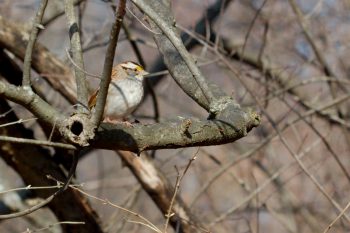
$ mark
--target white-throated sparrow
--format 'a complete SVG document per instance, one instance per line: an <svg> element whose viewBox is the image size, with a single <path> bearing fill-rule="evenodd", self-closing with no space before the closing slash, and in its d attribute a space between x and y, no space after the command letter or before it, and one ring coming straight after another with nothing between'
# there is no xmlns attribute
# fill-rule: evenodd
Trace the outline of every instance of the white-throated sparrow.
<svg viewBox="0 0 350 233"><path fill-rule="evenodd" d="M122 119L132 113L142 100L144 93L144 88L143 83L144 75L148 74L141 65L130 61L127 61L114 66L112 70L111 81L109 86L107 98L104 111L104 119L109 122L114 122ZM99 92L98 88L91 96L89 100L89 107L91 111L95 107L96 103L97 96Z"/></svg>

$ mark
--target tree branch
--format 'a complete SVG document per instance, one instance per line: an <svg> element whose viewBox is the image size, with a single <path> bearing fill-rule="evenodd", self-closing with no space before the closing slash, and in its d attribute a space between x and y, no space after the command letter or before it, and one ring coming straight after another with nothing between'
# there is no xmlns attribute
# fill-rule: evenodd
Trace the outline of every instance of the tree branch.
<svg viewBox="0 0 350 233"><path fill-rule="evenodd" d="M48 0L42 0L35 17L33 21L33 24L28 42L25 55L23 69L23 77L22 84L24 87L31 88L31 63L33 50L37 37L39 30L39 28L42 29L42 27L41 23L44 13Z"/></svg>
<svg viewBox="0 0 350 233"><path fill-rule="evenodd" d="M65 0L65 9L69 31L69 35L71 47L72 57L74 62L82 69L84 69L84 64L82 51L80 37L80 32L78 24L75 16L74 9L74 5L73 0ZM88 113L88 91L86 78L84 72L74 66L74 70L77 88L78 107L77 111L80 113Z"/></svg>
<svg viewBox="0 0 350 233"><path fill-rule="evenodd" d="M104 107L105 105L108 92L108 88L110 83L111 78L111 74L113 63L116 48L119 34L120 30L122 26L123 19L125 14L126 0L120 0L114 24L113 24L110 35L110 40L105 57L104 65L101 82L100 83L100 90L97 99L96 107L92 117L92 124L97 127L98 127L102 119L104 111Z"/></svg>
<svg viewBox="0 0 350 233"><path fill-rule="evenodd" d="M126 127L122 124L118 125L102 124L96 133L96 139L91 143L93 147L102 149L121 150L125 150L139 153L144 150L167 149L171 149L187 147L217 145L233 142L246 135L251 129L259 124L260 120L259 115L249 110L244 118L249 119L253 119L247 123L239 115L236 122L229 123L221 120L200 120L193 118L183 118L179 117L177 120L147 125L135 124L131 127Z"/></svg>
<svg viewBox="0 0 350 233"><path fill-rule="evenodd" d="M26 144L30 145L47 146L59 148L64 149L72 150L76 150L77 149L75 146L68 144L56 142L44 141L33 139L29 139L21 138L6 136L0 136L0 141L5 142L9 142L17 144Z"/></svg>
<svg viewBox="0 0 350 233"><path fill-rule="evenodd" d="M137 7L141 10L146 13L149 18L155 23L168 39L175 48L177 52L191 73L191 77L193 77L197 85L200 89L202 93L206 100L206 109L211 112L214 112L216 111L212 110L210 106L215 99L215 97L208 85L206 80L195 63L193 59L189 53L186 49L179 36L175 32L176 28L174 26L175 22L170 13L162 3L158 3L158 9L154 9L152 4L149 3L142 0L132 0ZM167 16L162 18L161 12L164 14L167 10ZM193 95L186 92L186 87L181 86L188 95Z"/></svg>
<svg viewBox="0 0 350 233"><path fill-rule="evenodd" d="M97 134L92 143L95 148L118 150L126 150L138 153L144 150L172 148L177 148L193 146L202 146L217 145L232 142L246 135L251 129L259 124L261 118L254 112L248 110L245 114L241 111L232 111L232 109L226 113L235 120L227 122L220 120L201 120L190 118L187 119L181 118L179 120L148 125L136 124L132 127L122 125L103 124L98 130ZM72 121L79 120L83 125L84 119L79 119L69 118L68 120L34 93L19 87L13 85L0 82L0 96L15 102L24 106L36 116L51 126L55 125L66 139L79 141L82 135L74 135L71 128L67 128L67 126L72 126Z"/></svg>
<svg viewBox="0 0 350 233"><path fill-rule="evenodd" d="M217 0L216 2L209 6L203 15L201 19L197 21L196 25L194 28L195 33L202 35L204 35L211 32L207 32L208 27L207 24L208 21L211 26L213 24L219 15L220 14L220 10L223 4L224 4L224 9L227 9L232 0ZM186 48L190 51L192 48L198 44L198 42L186 33L182 33L181 36L181 40L187 43L185 43ZM162 56L159 56L154 63L154 65L149 69L150 73L161 71L166 69ZM148 78L154 87L159 81L160 81L162 76L158 76L156 77ZM211 39L212 35L208 36L212 42L215 39Z"/></svg>
<svg viewBox="0 0 350 233"><path fill-rule="evenodd" d="M64 3L61 1L50 1L46 10L46 13L43 19L42 24L46 27L53 22L58 18L63 15L64 15L65 12L64 7ZM75 6L87 0L73 0L73 3Z"/></svg>
<svg viewBox="0 0 350 233"><path fill-rule="evenodd" d="M59 125L61 125L64 119L63 115L62 115L32 91L27 89L23 87L19 87L0 81L0 97L4 97L6 99L10 100L23 106L37 117L42 121L47 124L52 125L56 122Z"/></svg>
<svg viewBox="0 0 350 233"><path fill-rule="evenodd" d="M71 102L76 103L76 85L72 78L71 70L64 64L55 56L39 43L36 43L34 52L32 55L32 66L34 70L48 81L51 86L67 99ZM23 25L10 22L1 17L0 18L0 47L4 48L11 52L20 60L24 60L25 53L26 49L26 45L29 37Z"/></svg>

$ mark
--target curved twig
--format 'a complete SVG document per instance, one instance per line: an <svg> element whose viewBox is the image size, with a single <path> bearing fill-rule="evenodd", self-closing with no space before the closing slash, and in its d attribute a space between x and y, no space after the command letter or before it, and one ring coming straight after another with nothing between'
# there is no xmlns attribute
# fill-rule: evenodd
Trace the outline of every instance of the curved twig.
<svg viewBox="0 0 350 233"><path fill-rule="evenodd" d="M39 28L43 30L43 26L41 24L41 23L48 0L42 0L38 10L35 17L33 21L33 25L28 42L25 55L23 69L23 76L22 85L28 88L31 88L31 63L33 50L37 37L39 30Z"/></svg>

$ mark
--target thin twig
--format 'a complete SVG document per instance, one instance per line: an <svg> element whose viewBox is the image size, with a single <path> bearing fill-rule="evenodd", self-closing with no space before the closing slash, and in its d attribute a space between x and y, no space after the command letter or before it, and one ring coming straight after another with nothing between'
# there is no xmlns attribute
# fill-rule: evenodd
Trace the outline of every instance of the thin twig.
<svg viewBox="0 0 350 233"><path fill-rule="evenodd" d="M79 188L72 186L69 187L72 188L78 191L88 197L92 198L101 202L104 204L107 204L111 206L115 207L136 217L139 218L145 222L145 225L155 231L159 233L162 233L155 225L146 218L139 214L128 209L124 208L109 201L110 200L100 198L92 195L86 192Z"/></svg>
<svg viewBox="0 0 350 233"><path fill-rule="evenodd" d="M92 77L99 79L101 79L101 76L94 74L90 73L86 71L82 68L77 65L72 58L68 50L66 50L66 53L69 60L73 65L76 69L78 69L85 74Z"/></svg>
<svg viewBox="0 0 350 233"><path fill-rule="evenodd" d="M248 28L248 30L245 36L244 43L242 48L242 52L240 53L244 54L245 50L248 40L249 37L252 31L253 27L255 24L255 23L263 9L268 0L264 0L264 1L256 12L253 19Z"/></svg>
<svg viewBox="0 0 350 233"><path fill-rule="evenodd" d="M224 220L227 216L232 214L233 213L245 204L252 200L255 196L264 190L265 188L269 187L268 185L279 177L284 173L290 168L296 164L296 160L285 165L279 169L274 173L265 181L246 197L239 203L236 205L228 209L227 211L216 218L208 225L211 226L211 227L220 222ZM318 140L311 144L311 145L298 155L297 155L300 160L303 157L309 152L316 146L320 144L320 140Z"/></svg>
<svg viewBox="0 0 350 233"><path fill-rule="evenodd" d="M317 188L326 198L333 206L336 209L340 212L342 210L339 204L327 193L325 189L318 181L307 169L305 165L291 148L291 147L287 141L283 135L282 137L281 131L282 130L278 129L272 118L265 109L264 109L256 95L254 93L246 83L235 70L229 62L218 52L217 51L217 55L221 58L221 60L226 66L235 76L240 82L251 96L264 114L273 128L276 132L280 140L290 154L296 161L299 165L305 174L312 182ZM350 217L346 215L345 214L345 218L350 222Z"/></svg>
<svg viewBox="0 0 350 233"><path fill-rule="evenodd" d="M72 225L79 225L77 224L81 225L85 224L85 222L81 222L65 221L60 221L62 222L58 222L50 224L48 226L41 228L32 230L28 229L27 230L22 232L23 233L33 233L42 231L47 230L55 226L60 225L65 225L63 224L69 225L67 224Z"/></svg>
<svg viewBox="0 0 350 233"><path fill-rule="evenodd" d="M15 192L25 190L37 190L50 189L59 188L62 186L58 184L59 185L49 186L33 186L29 185L25 187L16 188L4 190L5 191L0 191L0 195L11 192Z"/></svg>
<svg viewBox="0 0 350 233"><path fill-rule="evenodd" d="M100 123L103 116L104 110L105 105L108 92L108 88L110 83L111 78L111 74L113 63L116 48L119 34L122 25L123 19L125 14L126 0L120 0L114 23L111 30L110 35L110 40L105 57L104 65L101 82L100 83L100 87L94 114L93 114L92 118L92 122L94 126L98 127Z"/></svg>
<svg viewBox="0 0 350 233"><path fill-rule="evenodd" d="M42 146L49 146L57 148L72 150L76 150L77 149L75 146L68 144L56 142L43 141L34 139L29 139L21 138L6 136L0 136L0 141L13 142L11 143L26 144Z"/></svg>
<svg viewBox="0 0 350 233"><path fill-rule="evenodd" d="M266 138L258 145L254 148L250 150L238 157L227 163L217 171L208 179L206 183L202 185L200 189L189 204L190 207L194 205L194 204L209 186L214 183L215 180L223 174L231 167L238 163L239 162L252 156L255 152L259 150L264 146L275 138L277 137L277 133L273 134L272 134ZM318 112L324 111L325 110L331 107L340 102L350 98L350 95L344 95L316 109L312 109L306 112L299 116L295 119L287 123L280 131L282 132L289 128L290 126L304 118L308 117Z"/></svg>
<svg viewBox="0 0 350 233"><path fill-rule="evenodd" d="M39 29L43 29L43 27L41 23L48 0L42 0L40 4L39 8L33 21L33 25L28 42L25 55L23 69L23 76L22 85L26 87L31 88L31 63L33 51L34 46L37 39L37 34L38 36Z"/></svg>
<svg viewBox="0 0 350 233"><path fill-rule="evenodd" d="M317 46L316 41L309 27L308 26L303 14L296 1L294 0L289 0L289 2L293 10L293 11L297 17L298 22L301 27L304 34L307 40L311 46L315 54L318 61L321 65L323 70L326 75L334 79L338 78L333 68L329 65L323 52L322 53L322 49ZM335 98L337 97L337 90L335 86L336 84L339 89L340 89L347 93L348 92L346 88L338 83L328 83L332 97ZM338 113L340 113L340 109L337 109Z"/></svg>
<svg viewBox="0 0 350 233"><path fill-rule="evenodd" d="M288 86L282 87L275 90L268 96L263 99L264 101L269 100L275 97L277 97L286 93L293 89L295 89L298 87L304 86L309 84L313 84L319 82L338 82L345 85L349 85L350 83L348 80L340 79L334 79L324 76L326 77L319 77L311 78L307 80L303 80L294 84L292 84Z"/></svg>
<svg viewBox="0 0 350 233"><path fill-rule="evenodd" d="M26 210L15 213L3 215L0 215L0 220L7 219L15 218L27 215L41 208L51 202L56 196L60 194L66 190L73 177L74 173L75 173L78 161L78 150L73 156L73 163L70 170L66 181L62 187L53 194L47 198L43 201L36 205Z"/></svg>
<svg viewBox="0 0 350 233"><path fill-rule="evenodd" d="M308 26L303 14L296 1L294 0L289 0L289 2L295 15L297 16L297 20L302 29L303 32L307 40L311 46L315 54L318 61L319 61L323 68L326 75L334 78L336 77L335 73L331 68L326 61L325 57L321 50L316 44L315 40L309 27Z"/></svg>
<svg viewBox="0 0 350 233"><path fill-rule="evenodd" d="M170 218L175 214L171 212L178 192L180 187L180 184L184 176L187 172L189 168L196 158L200 148L199 146L197 150L195 153L189 161L182 174L180 175L179 171L178 170L176 166L177 176L176 181L174 193L171 200L166 216L166 220L164 229L164 233L166 233L169 224Z"/></svg>
<svg viewBox="0 0 350 233"><path fill-rule="evenodd" d="M350 182L350 175L343 163L341 161L338 155L332 147L331 145L326 139L315 126L306 119L305 118L301 118L303 122L305 122L316 134L323 142L327 149L331 154L334 159L339 166L341 170L344 174L349 182ZM290 105L284 98L280 97L278 98L283 102L295 113L299 116L301 116L301 114Z"/></svg>
<svg viewBox="0 0 350 233"><path fill-rule="evenodd" d="M33 117L35 118L24 119L20 119L16 121L7 123L6 124L2 124L1 123L0 128L2 127L5 127L17 124L19 124L30 121L36 120L39 118Z"/></svg>
<svg viewBox="0 0 350 233"><path fill-rule="evenodd" d="M139 19L126 5L126 8L131 15L147 30L154 34L160 34L158 35L162 34L162 33L155 31L154 31L150 28L144 23L143 23L141 19Z"/></svg>
<svg viewBox="0 0 350 233"><path fill-rule="evenodd" d="M125 232L123 230L127 221L117 221L120 219L121 215L119 210L114 213L113 213L111 217L106 220L108 221L105 221L109 224L105 227L106 232L112 232L112 231L117 233L121 232ZM127 197L121 202L121 206L123 206L127 209L131 209L136 205L140 195L141 191L143 190L141 186L137 185L129 192L129 193ZM113 226L113 231L112 229Z"/></svg>
<svg viewBox="0 0 350 233"><path fill-rule="evenodd" d="M339 214L329 225L324 231L324 233L327 233L333 226L345 213L350 207L350 202L348 202L348 204L346 206Z"/></svg>

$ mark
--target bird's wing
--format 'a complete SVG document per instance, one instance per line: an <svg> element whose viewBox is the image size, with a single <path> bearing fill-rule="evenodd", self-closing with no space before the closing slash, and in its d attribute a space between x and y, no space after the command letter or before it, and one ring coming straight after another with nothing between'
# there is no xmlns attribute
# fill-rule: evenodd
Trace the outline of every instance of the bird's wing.
<svg viewBox="0 0 350 233"><path fill-rule="evenodd" d="M97 96L99 92L99 89L97 89L91 96L88 102L88 106L90 110L91 109L94 107L95 107L97 99Z"/></svg>

